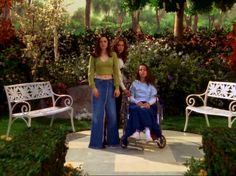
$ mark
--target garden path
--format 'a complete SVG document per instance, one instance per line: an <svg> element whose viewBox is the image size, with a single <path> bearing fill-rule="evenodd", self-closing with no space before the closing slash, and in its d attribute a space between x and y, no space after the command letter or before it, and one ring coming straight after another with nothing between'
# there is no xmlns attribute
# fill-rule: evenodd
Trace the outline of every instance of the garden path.
<svg viewBox="0 0 236 176"><path fill-rule="evenodd" d="M74 133L68 135L69 143L69 148L66 157L66 163L71 163L75 167L79 166L81 163L84 171L91 175L183 175L187 170L186 166L183 165L187 158L189 158L192 156L196 158L202 158L204 154L202 150L198 150L201 145L202 138L200 135L188 133L179 132L175 131L163 130L163 135L166 137L167 143L166 147L162 149L157 148L141 150L136 148L131 148L123 149L119 147L115 148L106 148L101 150L97 150L88 148L89 141L90 137L90 131L85 131Z"/></svg>

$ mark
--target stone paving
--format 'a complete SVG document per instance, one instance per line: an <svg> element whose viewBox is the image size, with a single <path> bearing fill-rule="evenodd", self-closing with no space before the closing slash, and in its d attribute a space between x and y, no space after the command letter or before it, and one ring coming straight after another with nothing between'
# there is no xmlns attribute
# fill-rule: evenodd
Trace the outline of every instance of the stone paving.
<svg viewBox="0 0 236 176"><path fill-rule="evenodd" d="M131 147L124 149L120 147L112 148L108 147L104 149L98 150L88 148L89 141L90 137L90 131L85 131L74 133L68 135L69 144L69 148L66 157L66 163L71 163L75 168L81 164L85 172L86 172L90 175L182 175L186 172L187 168L183 164L186 160L192 156L196 158L202 158L204 154L199 148L201 145L201 141L202 137L199 135L188 133L179 132L166 130L163 130L163 134L166 138L167 144L165 148L161 149L156 146L152 147L154 148L147 147L141 150L141 148Z"/></svg>

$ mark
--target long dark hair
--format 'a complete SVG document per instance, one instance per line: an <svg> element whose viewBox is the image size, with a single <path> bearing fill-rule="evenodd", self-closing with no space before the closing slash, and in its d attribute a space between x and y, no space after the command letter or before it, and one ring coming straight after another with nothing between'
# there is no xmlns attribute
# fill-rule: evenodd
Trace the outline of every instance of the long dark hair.
<svg viewBox="0 0 236 176"><path fill-rule="evenodd" d="M107 53L110 58L112 56L111 52L112 54L111 47L111 46L109 38L106 34L101 34L97 39L94 52L91 54L93 57L97 57L101 56L100 40L103 36L104 37L108 40L108 45L106 51L107 49Z"/></svg>
<svg viewBox="0 0 236 176"><path fill-rule="evenodd" d="M122 59L124 63L127 61L128 51L128 44L126 39L121 37L118 37L114 40L112 48L114 52L115 51L117 55L117 57ZM121 53L119 53L117 48L118 44L121 40L122 41L124 42L124 51Z"/></svg>
<svg viewBox="0 0 236 176"><path fill-rule="evenodd" d="M136 76L136 79L140 81L141 77L140 79L139 70L140 66L145 66L147 71L147 75L145 79L146 82L149 86L149 84L153 84L154 83L154 79L153 78L150 74L149 67L145 64L143 63L139 65L138 68Z"/></svg>

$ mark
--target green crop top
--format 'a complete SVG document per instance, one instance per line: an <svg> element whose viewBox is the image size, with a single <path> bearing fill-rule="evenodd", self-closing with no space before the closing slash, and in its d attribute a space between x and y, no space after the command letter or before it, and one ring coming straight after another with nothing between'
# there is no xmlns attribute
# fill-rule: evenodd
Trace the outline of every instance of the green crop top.
<svg viewBox="0 0 236 176"><path fill-rule="evenodd" d="M95 75L103 75L108 74L113 75L114 83L115 88L119 88L120 83L119 78L119 70L118 61L116 53L112 52L112 57L109 57L107 61L103 62L99 57L95 58L96 57L91 56L89 61L88 76L89 86L90 84L91 88L96 88L94 80Z"/></svg>

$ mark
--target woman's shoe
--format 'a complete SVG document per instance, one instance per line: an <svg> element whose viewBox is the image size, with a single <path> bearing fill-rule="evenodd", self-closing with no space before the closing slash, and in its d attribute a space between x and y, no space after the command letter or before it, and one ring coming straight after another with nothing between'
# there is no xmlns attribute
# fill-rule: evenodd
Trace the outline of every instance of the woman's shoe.
<svg viewBox="0 0 236 176"><path fill-rule="evenodd" d="M150 129L149 128L145 128L145 132L146 140L148 142L154 141L153 140L151 136Z"/></svg>
<svg viewBox="0 0 236 176"><path fill-rule="evenodd" d="M140 133L137 131L133 133L129 138L134 138L132 139L140 140Z"/></svg>
<svg viewBox="0 0 236 176"><path fill-rule="evenodd" d="M150 142L154 140L149 136L150 137L146 137L146 142Z"/></svg>

